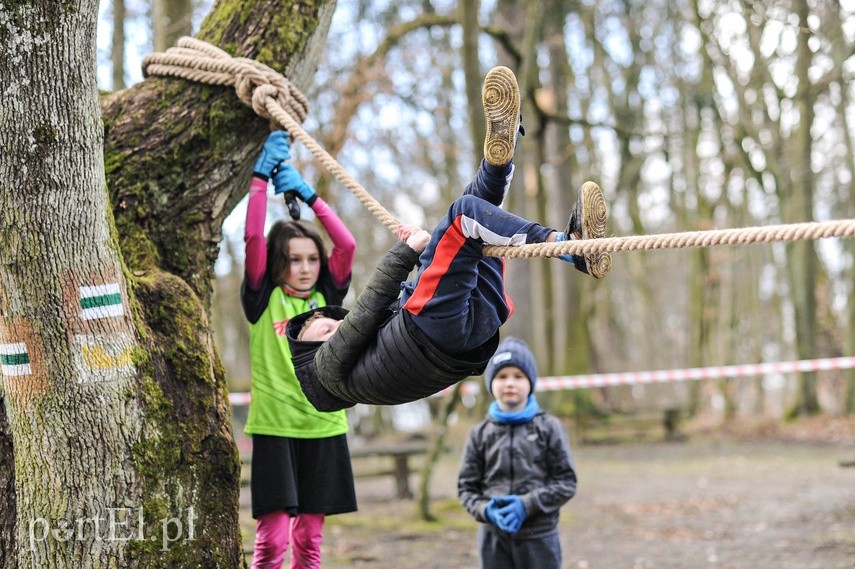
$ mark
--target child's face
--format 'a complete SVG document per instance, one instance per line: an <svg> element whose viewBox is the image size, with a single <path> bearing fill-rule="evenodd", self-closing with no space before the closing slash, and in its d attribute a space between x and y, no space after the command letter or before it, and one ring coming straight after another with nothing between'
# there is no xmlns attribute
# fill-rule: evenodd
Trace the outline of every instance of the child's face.
<svg viewBox="0 0 855 569"><path fill-rule="evenodd" d="M337 320L330 318L323 317L314 319L309 322L302 333L301 339L305 341L325 341L334 334L341 324L342 320Z"/></svg>
<svg viewBox="0 0 855 569"><path fill-rule="evenodd" d="M303 291L308 290L314 287L319 277L321 265L320 254L316 244L312 239L304 237L296 237L289 240L289 255L288 272L284 280L287 285L295 289Z"/></svg>
<svg viewBox="0 0 855 569"><path fill-rule="evenodd" d="M491 386L492 394L502 411L509 412L515 412L524 409L531 391L531 385L527 376L521 369L515 366L505 366L498 371L494 377Z"/></svg>

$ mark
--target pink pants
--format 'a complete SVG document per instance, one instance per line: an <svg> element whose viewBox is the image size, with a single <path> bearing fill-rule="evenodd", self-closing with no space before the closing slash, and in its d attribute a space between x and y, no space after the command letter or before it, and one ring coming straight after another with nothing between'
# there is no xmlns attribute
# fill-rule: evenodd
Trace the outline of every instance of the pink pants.
<svg viewBox="0 0 855 569"><path fill-rule="evenodd" d="M281 569L289 543L293 544L290 565L292 569L320 569L320 556L324 518L324 514L301 514L292 518L282 510L262 515L257 519L256 536L252 565L252 569Z"/></svg>

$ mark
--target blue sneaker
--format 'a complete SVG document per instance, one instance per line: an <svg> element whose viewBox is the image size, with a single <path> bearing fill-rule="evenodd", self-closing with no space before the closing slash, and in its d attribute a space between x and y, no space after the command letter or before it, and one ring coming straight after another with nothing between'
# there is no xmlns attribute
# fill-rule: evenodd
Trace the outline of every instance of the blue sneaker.
<svg viewBox="0 0 855 569"><path fill-rule="evenodd" d="M588 181L583 184L577 196L576 205L569 218L568 224L563 234L559 236L559 241L574 239L593 239L605 237L608 214L603 192L596 183ZM599 279L604 277L609 271L611 267L611 254L607 252L579 255L562 255L561 259L573 263L578 270Z"/></svg>
<svg viewBox="0 0 855 569"><path fill-rule="evenodd" d="M493 166L503 166L511 162L518 136L524 134L521 124L519 87L515 75L508 67L498 66L491 69L486 75L482 89L482 100L486 121L486 134L484 144L484 157L487 163Z"/></svg>

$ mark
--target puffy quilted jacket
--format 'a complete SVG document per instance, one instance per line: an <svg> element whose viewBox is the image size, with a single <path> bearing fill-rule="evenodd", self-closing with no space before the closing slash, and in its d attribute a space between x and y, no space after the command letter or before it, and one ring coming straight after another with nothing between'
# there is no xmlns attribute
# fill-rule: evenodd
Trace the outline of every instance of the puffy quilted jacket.
<svg viewBox="0 0 855 569"><path fill-rule="evenodd" d="M498 332L487 342L475 350L450 355L434 343L416 326L408 312L400 310L398 297L401 285L418 262L418 254L403 242L397 242L382 259L351 313L337 307L320 308L300 315L289 322L286 331L297 376L309 401L320 411L332 411L349 407L357 403L391 405L409 402L429 396L469 376L482 374L500 339ZM338 331L326 342L298 341L296 337L306 319L318 311L343 321Z"/></svg>

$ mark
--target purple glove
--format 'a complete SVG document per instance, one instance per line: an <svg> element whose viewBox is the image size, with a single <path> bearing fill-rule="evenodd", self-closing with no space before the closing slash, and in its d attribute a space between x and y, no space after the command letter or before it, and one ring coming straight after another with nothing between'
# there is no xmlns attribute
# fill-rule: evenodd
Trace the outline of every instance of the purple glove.
<svg viewBox="0 0 855 569"><path fill-rule="evenodd" d="M274 170L282 161L290 158L290 142L288 132L280 130L272 132L268 137L263 146L261 153L254 166L253 173L257 176L266 180L270 178Z"/></svg>

